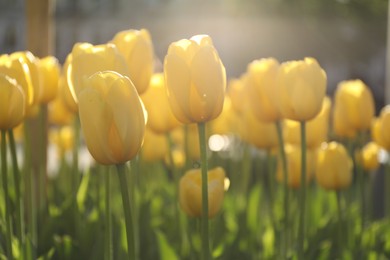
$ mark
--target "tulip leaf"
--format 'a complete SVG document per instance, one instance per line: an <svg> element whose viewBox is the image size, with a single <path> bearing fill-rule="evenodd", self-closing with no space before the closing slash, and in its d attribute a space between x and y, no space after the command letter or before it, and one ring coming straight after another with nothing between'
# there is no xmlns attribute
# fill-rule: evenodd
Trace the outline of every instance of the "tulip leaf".
<svg viewBox="0 0 390 260"><path fill-rule="evenodd" d="M83 176L77 193L77 197L76 198L78 207L81 213L82 212L84 211L84 203L86 199L87 195L88 188L90 176L90 172L88 170Z"/></svg>
<svg viewBox="0 0 390 260"><path fill-rule="evenodd" d="M163 260L177 260L179 259L175 252L171 246L168 242L166 237L165 234L158 230L155 232L157 238L160 255L160 259Z"/></svg>
<svg viewBox="0 0 390 260"><path fill-rule="evenodd" d="M258 230L258 225L260 217L259 216L259 210L261 198L261 189L259 185L255 185L257 186L254 186L250 193L249 198L247 213L247 221L248 229L254 231Z"/></svg>

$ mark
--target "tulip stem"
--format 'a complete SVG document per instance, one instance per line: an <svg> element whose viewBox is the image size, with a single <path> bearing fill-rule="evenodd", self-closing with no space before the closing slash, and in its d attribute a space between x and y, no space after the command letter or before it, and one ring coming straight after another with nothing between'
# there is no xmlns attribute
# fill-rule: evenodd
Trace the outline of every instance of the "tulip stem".
<svg viewBox="0 0 390 260"><path fill-rule="evenodd" d="M107 260L111 260L112 258L112 242L111 244L112 238L112 234L111 215L111 211L110 198L111 192L110 185L110 175L109 168L107 167L103 167L105 168L103 172L104 175L105 173L105 237L106 241L105 246L106 246L105 251L105 259Z"/></svg>
<svg viewBox="0 0 390 260"><path fill-rule="evenodd" d="M209 239L209 234L208 211L208 177L207 170L208 172L207 160L206 137L206 133L205 124L205 122L198 123L199 140L200 148L201 161L202 187L202 207L201 226L202 248L202 260L207 260L210 258Z"/></svg>
<svg viewBox="0 0 390 260"><path fill-rule="evenodd" d="M136 258L135 245L134 228L134 223L133 216L131 212L131 208L130 203L129 194L126 175L126 168L125 164L116 164L117 171L119 179L121 190L122 200L125 217L126 233L127 237L128 255L129 260L135 260Z"/></svg>
<svg viewBox="0 0 390 260"><path fill-rule="evenodd" d="M6 233L7 259L13 259L12 248L11 220L10 217L11 214L10 209L10 201L8 187L7 169L6 142L6 130L1 130L1 151L2 173L2 179L4 195L5 203L5 209L6 229Z"/></svg>
<svg viewBox="0 0 390 260"><path fill-rule="evenodd" d="M338 244L340 249L340 256L341 258L342 254L344 248L343 233L342 229L343 229L342 223L343 219L342 214L341 195L340 191L336 190L335 193L337 202L338 218L338 226L339 224L338 231L339 240Z"/></svg>
<svg viewBox="0 0 390 260"><path fill-rule="evenodd" d="M16 219L17 235L19 240L21 252L24 254L24 236L23 231L24 229L22 213L23 211L20 187L20 172L18 166L15 141L13 130L11 129L7 131L9 137L11 154L13 167L14 185L15 186L16 206Z"/></svg>
<svg viewBox="0 0 390 260"><path fill-rule="evenodd" d="M301 121L303 122L300 122L301 127L301 168L300 191L299 204L300 210L300 214L298 230L298 259L304 259L304 250L305 234L304 236L305 230L305 214L306 192L306 126L305 121Z"/></svg>
<svg viewBox="0 0 390 260"><path fill-rule="evenodd" d="M283 250L284 254L283 254L285 259L287 258L288 250L288 244L289 239L288 235L289 223L289 204L288 200L289 198L288 177L288 173L287 160L286 153L284 147L283 131L282 127L281 122L279 119L277 122L276 120L276 125L278 137L279 149L280 156L282 161L283 179L283 184L284 196L283 200L284 212L284 245Z"/></svg>

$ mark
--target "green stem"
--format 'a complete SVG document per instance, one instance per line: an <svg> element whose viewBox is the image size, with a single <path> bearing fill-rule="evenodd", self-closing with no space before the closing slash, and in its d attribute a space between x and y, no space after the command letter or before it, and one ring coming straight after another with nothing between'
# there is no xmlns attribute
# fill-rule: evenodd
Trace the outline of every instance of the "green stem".
<svg viewBox="0 0 390 260"><path fill-rule="evenodd" d="M298 259L304 259L304 253L305 231L305 218L306 190L306 126L305 121L300 122L301 127L301 170L300 191L299 204L300 210L300 214L298 230Z"/></svg>
<svg viewBox="0 0 390 260"><path fill-rule="evenodd" d="M23 213L22 215L23 210L20 187L21 182L20 173L17 160L16 148L14 135L12 130L11 128L8 132L8 133L10 144L11 155L12 159L13 169L14 182L16 199L16 218L17 236L19 240L21 252L24 254L24 236L23 229L24 231L23 218Z"/></svg>
<svg viewBox="0 0 390 260"><path fill-rule="evenodd" d="M125 164L117 164L116 166L120 184L122 199L123 206L125 218L126 232L127 238L128 254L128 258L131 260L135 260L136 258L135 246L134 229L134 223L133 216L131 212L131 208L130 203L129 194L126 175L126 168Z"/></svg>
<svg viewBox="0 0 390 260"><path fill-rule="evenodd" d="M289 231L289 201L288 174L287 160L286 153L284 147L283 131L281 123L281 121L277 121L276 123L277 133L278 135L279 151L282 162L283 176L283 185L284 195L283 199L284 215L284 247L283 245L284 258L287 258L289 243L289 235L288 237Z"/></svg>
<svg viewBox="0 0 390 260"><path fill-rule="evenodd" d="M40 209L43 209L46 213L48 209L47 200L48 202L47 193L47 142L48 144L47 138L48 134L47 123L47 105L41 105L40 120L40 151L39 178L39 192L41 205L40 203Z"/></svg>
<svg viewBox="0 0 390 260"><path fill-rule="evenodd" d="M339 246L340 252L339 256L341 257L344 249L344 243L343 230L343 223L342 225L343 220L342 213L341 196L340 191L335 191L336 198L337 202L338 218L338 226L339 224L338 231L339 240L338 244Z"/></svg>
<svg viewBox="0 0 390 260"><path fill-rule="evenodd" d="M105 248L105 259L107 260L111 260L112 258L112 234L111 215L110 196L111 192L110 185L110 173L108 167L105 167L105 169L103 173L105 176L105 241L106 239Z"/></svg>
<svg viewBox="0 0 390 260"><path fill-rule="evenodd" d="M203 122L198 124L199 139L200 149L201 160L202 188L202 207L201 226L202 248L202 260L206 260L210 259L209 236L208 210L208 174L207 157L206 138L206 134L205 123Z"/></svg>
<svg viewBox="0 0 390 260"><path fill-rule="evenodd" d="M2 173L2 179L4 194L5 204L5 208L6 230L6 237L7 255L8 259L13 259L12 248L12 239L11 220L10 215L11 217L10 206L10 201L8 187L7 166L7 159L6 152L7 154L6 145L6 130L1 130L1 151Z"/></svg>

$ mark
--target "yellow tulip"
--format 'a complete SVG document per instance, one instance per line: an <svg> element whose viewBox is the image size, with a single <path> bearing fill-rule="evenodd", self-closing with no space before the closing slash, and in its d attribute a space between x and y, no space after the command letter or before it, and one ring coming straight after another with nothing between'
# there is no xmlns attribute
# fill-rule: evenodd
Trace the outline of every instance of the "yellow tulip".
<svg viewBox="0 0 390 260"><path fill-rule="evenodd" d="M185 39L172 43L169 47L164 63L164 71L169 100L173 112L177 119L183 123L196 123L205 122L214 119L221 113L223 106L226 83L226 76L225 69L212 42L211 38L206 35L197 35L188 40Z"/></svg>
<svg viewBox="0 0 390 260"><path fill-rule="evenodd" d="M335 118L337 115L339 121L338 124L344 124L345 129L352 129L348 131L358 131L367 130L370 128L375 112L375 106L373 97L371 92L369 88L360 80L349 80L347 81L343 81L339 83L335 93L335 99L334 110Z"/></svg>
<svg viewBox="0 0 390 260"><path fill-rule="evenodd" d="M144 140L141 151L142 159L147 162L151 162L161 160L163 160L168 153L169 151L166 135L156 133L148 127L146 127L145 132Z"/></svg>
<svg viewBox="0 0 390 260"><path fill-rule="evenodd" d="M169 103L165 87L164 76L160 73L153 75L149 87L145 93L141 95L145 108L148 113L148 125L151 129L157 133L163 134L168 132L180 125L180 123L173 114Z"/></svg>
<svg viewBox="0 0 390 260"><path fill-rule="evenodd" d="M379 157L380 147L377 143L373 142L369 142L359 151L357 153L357 160L362 166L366 171L373 171L379 168L380 165L378 155Z"/></svg>
<svg viewBox="0 0 390 260"><path fill-rule="evenodd" d="M286 145L285 150L287 159L288 177L288 181L287 183L289 187L296 189L300 188L301 182L301 148L297 146L290 145ZM315 163L316 149L307 149L306 160L306 170L307 168L306 182L308 183L311 181L315 167ZM278 159L276 178L278 182L282 183L284 182L283 173L283 167L282 163L280 159Z"/></svg>
<svg viewBox="0 0 390 260"><path fill-rule="evenodd" d="M16 80L17 84L21 86L25 94L25 109L27 109L33 105L34 101L34 91L30 71L27 65L24 63L22 58L9 55L0 55L0 73Z"/></svg>
<svg viewBox="0 0 390 260"><path fill-rule="evenodd" d="M311 120L307 121L306 128L306 145L310 148L314 148L320 146L322 142L326 142L328 139L328 133L330 114L331 105L331 101L329 97L325 97L323 101L322 108L320 112L316 117ZM300 132L300 123L296 121L290 120L285 120L284 125L284 138L286 142L292 144L296 145L300 145L301 141Z"/></svg>
<svg viewBox="0 0 390 260"><path fill-rule="evenodd" d="M213 134L225 135L232 134L238 134L239 121L240 119L238 113L233 108L232 102L230 98L230 96L226 95L225 98L222 112L221 113L218 117L210 122L211 132Z"/></svg>
<svg viewBox="0 0 390 260"><path fill-rule="evenodd" d="M281 115L285 118L298 121L307 121L313 119L320 111L322 106L322 102L326 92L326 74L325 72L314 58L305 58L304 60L284 62L280 66L278 77L277 91L278 95L278 105Z"/></svg>
<svg viewBox="0 0 390 260"><path fill-rule="evenodd" d="M66 152L71 151L72 151L74 144L74 132L73 127L69 126L63 126L62 128L56 129L51 128L49 131L49 140L57 146L60 156L63 156Z"/></svg>
<svg viewBox="0 0 390 260"><path fill-rule="evenodd" d="M346 188L351 184L352 180L352 161L347 152L344 146L339 143L335 142L328 143L324 143L319 150L317 158L316 175L316 179L318 184L322 187L328 190L338 190Z"/></svg>
<svg viewBox="0 0 390 260"><path fill-rule="evenodd" d="M41 78L41 82L40 95L40 102L44 103L48 103L56 97L59 83L60 70L60 66L57 59L53 56L48 56L38 61L38 66L39 74Z"/></svg>
<svg viewBox="0 0 390 260"><path fill-rule="evenodd" d="M105 71L96 73L89 77L85 88L79 94L79 113L81 125L88 149L96 161L102 164L116 164L123 163L133 158L137 153L142 145L145 128L145 121L143 107L137 91L129 78L112 71Z"/></svg>
<svg viewBox="0 0 390 260"><path fill-rule="evenodd" d="M372 131L373 140L387 151L390 151L390 105L387 105L381 109L379 117L373 121L372 127Z"/></svg>
<svg viewBox="0 0 390 260"><path fill-rule="evenodd" d="M78 95L85 86L88 77L97 72L102 71L114 71L124 76L130 77L129 71L125 59L119 52L116 46L112 44L92 45L88 43L76 43L72 50L70 61L67 70L67 77L71 84L67 83L71 89L72 95L78 104Z"/></svg>
<svg viewBox="0 0 390 260"><path fill-rule="evenodd" d="M193 169L186 172L184 176L180 179L179 186L179 198L181 207L185 213L191 217L201 217L202 213L202 186L201 184L202 178L200 169ZM215 216L219 211L222 205L224 194L224 185L225 173L222 167L218 167L208 171L208 217L211 218Z"/></svg>
<svg viewBox="0 0 390 260"><path fill-rule="evenodd" d="M187 138L188 154L189 160L199 160L200 158L200 151L198 133L197 125L195 124L191 124L187 126ZM176 129L172 130L171 135L174 145L184 152L185 150L185 126L181 126L183 127L174 128Z"/></svg>
<svg viewBox="0 0 390 260"><path fill-rule="evenodd" d="M249 96L246 90L248 76L247 72L240 77L241 78L231 79L228 83L228 87L227 94L229 97L231 101L233 109L239 114L243 114L247 109L249 105L249 99L248 102L243 102L243 100L247 100Z"/></svg>
<svg viewBox="0 0 390 260"><path fill-rule="evenodd" d="M140 30L130 30L118 32L114 37L111 42L115 44L120 52L125 58L129 69L130 77L138 92L140 94L144 93L148 87L153 72L154 60L153 46L150 34L145 28Z"/></svg>
<svg viewBox="0 0 390 260"><path fill-rule="evenodd" d="M0 73L0 130L6 130L11 129L19 125L23 121L25 113L25 94L23 90L16 80Z"/></svg>
<svg viewBox="0 0 390 260"><path fill-rule="evenodd" d="M264 122L275 122L281 118L281 116L277 104L278 94L276 85L277 83L277 77L278 73L279 65L278 61L273 58L264 59L256 60L252 62L248 66L248 88L250 104L253 110L256 117L260 120Z"/></svg>
<svg viewBox="0 0 390 260"><path fill-rule="evenodd" d="M74 113L70 111L66 105L65 105L63 100L62 98L58 96L58 97L48 104L48 120L50 124L59 125L63 126L66 125L71 125L74 120Z"/></svg>

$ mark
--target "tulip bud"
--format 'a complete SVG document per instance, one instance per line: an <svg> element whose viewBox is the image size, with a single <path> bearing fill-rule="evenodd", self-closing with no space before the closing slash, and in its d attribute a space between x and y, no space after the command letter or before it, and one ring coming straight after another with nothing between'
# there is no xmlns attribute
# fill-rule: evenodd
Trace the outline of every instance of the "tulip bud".
<svg viewBox="0 0 390 260"><path fill-rule="evenodd" d="M48 56L38 61L38 68L39 74L41 78L41 85L39 97L41 103L48 103L56 97L59 83L60 67L57 59L53 56Z"/></svg>
<svg viewBox="0 0 390 260"><path fill-rule="evenodd" d="M118 32L113 38L112 43L116 45L119 51L124 57L127 63L129 69L130 77L138 92L140 94L144 93L148 87L153 72L154 60L153 47L150 34L145 28L140 30L130 30Z"/></svg>
<svg viewBox="0 0 390 260"><path fill-rule="evenodd" d="M389 132L390 126L390 105L387 105L381 109L379 117L373 121L372 127L372 131L373 140L379 145L385 149L385 150L390 151L390 130Z"/></svg>
<svg viewBox="0 0 390 260"><path fill-rule="evenodd" d="M314 58L306 58L303 60L285 62L281 64L278 75L277 91L279 98L277 99L280 112L283 117L289 119L299 121L306 121L314 118L320 111L322 106L322 102L326 92L326 74L325 72Z"/></svg>
<svg viewBox="0 0 390 260"><path fill-rule="evenodd" d="M188 40L185 39L172 43L169 47L164 63L164 71L169 100L173 112L177 119L183 123L197 123L209 121L217 117L222 112L226 82L226 76L225 69L212 42L211 37L204 35L197 35Z"/></svg>
<svg viewBox="0 0 390 260"><path fill-rule="evenodd" d="M379 168L379 156L380 148L378 144L374 142L369 142L359 151L358 151L356 156L357 160L366 171L373 171Z"/></svg>
<svg viewBox="0 0 390 260"><path fill-rule="evenodd" d="M317 159L316 174L317 183L322 187L328 190L338 190L346 188L351 184L352 180L352 161L347 152L344 146L336 142L331 142L329 143L324 143L321 147L318 153Z"/></svg>
<svg viewBox="0 0 390 260"><path fill-rule="evenodd" d="M11 129L17 126L23 121L25 113L25 95L23 89L18 85L16 80L0 73L0 130L6 130Z"/></svg>
<svg viewBox="0 0 390 260"><path fill-rule="evenodd" d="M156 133L148 127L146 127L145 132L144 140L141 151L142 159L147 162L151 162L161 160L163 160L169 151L166 134L164 135Z"/></svg>
<svg viewBox="0 0 390 260"><path fill-rule="evenodd" d="M335 93L335 102L334 113L339 117L341 122L345 125L347 129L352 129L352 131L356 131L367 130L370 128L375 112L375 106L373 97L371 92L369 88L360 80L349 80L347 81L343 81L339 83Z"/></svg>
<svg viewBox="0 0 390 260"><path fill-rule="evenodd" d="M202 188L201 181L202 183L201 169L193 169L188 171L187 171L183 177L181 177L179 184L179 198L181 207L185 213L191 217L201 217L202 213ZM222 167L218 167L208 171L208 217L211 218L215 216L219 211L222 205L224 194L224 185L225 173Z"/></svg>
<svg viewBox="0 0 390 260"><path fill-rule="evenodd" d="M48 104L48 120L51 124L64 126L65 125L69 125L73 122L74 118L74 115L68 108L64 103L64 102L62 98L58 96L58 97Z"/></svg>
<svg viewBox="0 0 390 260"><path fill-rule="evenodd" d="M280 119L281 116L277 104L278 93L276 88L279 65L278 61L272 58L266 59L256 60L249 64L247 70L249 75L248 80L248 87L250 104L253 110L256 117L260 120L264 122L274 122Z"/></svg>
<svg viewBox="0 0 390 260"><path fill-rule="evenodd" d="M137 153L142 145L145 128L145 122L143 106L136 90L130 79L115 72L111 71L97 72L87 79L86 87L79 94L79 113L81 125L88 149L96 161L102 164L114 164L123 163L133 158Z"/></svg>
<svg viewBox="0 0 390 260"><path fill-rule="evenodd" d="M180 125L180 123L173 114L169 103L165 87L165 83L163 74L159 73L153 75L149 87L145 93L140 96L143 102L148 113L148 125L151 129L157 133L163 134L168 132L172 130L176 127Z"/></svg>

